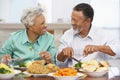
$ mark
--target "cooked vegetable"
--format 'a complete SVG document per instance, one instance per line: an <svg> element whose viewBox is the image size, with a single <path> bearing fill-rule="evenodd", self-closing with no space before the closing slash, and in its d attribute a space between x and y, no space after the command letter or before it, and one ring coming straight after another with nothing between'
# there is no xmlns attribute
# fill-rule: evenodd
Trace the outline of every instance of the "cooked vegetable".
<svg viewBox="0 0 120 80"><path fill-rule="evenodd" d="M28 68L32 65L32 62L27 62L26 65L27 69Z"/></svg>
<svg viewBox="0 0 120 80"><path fill-rule="evenodd" d="M60 69L55 73L52 75L57 76L76 76L77 74L77 70L76 70L72 68L64 68Z"/></svg>
<svg viewBox="0 0 120 80"><path fill-rule="evenodd" d="M91 72L99 72L108 71L110 66L109 67L109 63L106 61L98 61L94 59L92 59L88 61L82 62L82 66L83 70Z"/></svg>
<svg viewBox="0 0 120 80"><path fill-rule="evenodd" d="M9 67L6 65L2 63L0 65L0 74L5 74L14 73L14 70Z"/></svg>
<svg viewBox="0 0 120 80"><path fill-rule="evenodd" d="M3 69L5 68L0 68L0 74L7 74L12 72L9 70Z"/></svg>
<svg viewBox="0 0 120 80"><path fill-rule="evenodd" d="M79 69L80 67L81 69L82 63L83 62L79 62L75 64L75 68Z"/></svg>
<svg viewBox="0 0 120 80"><path fill-rule="evenodd" d="M19 67L26 67L26 63L24 62L20 62L19 65Z"/></svg>

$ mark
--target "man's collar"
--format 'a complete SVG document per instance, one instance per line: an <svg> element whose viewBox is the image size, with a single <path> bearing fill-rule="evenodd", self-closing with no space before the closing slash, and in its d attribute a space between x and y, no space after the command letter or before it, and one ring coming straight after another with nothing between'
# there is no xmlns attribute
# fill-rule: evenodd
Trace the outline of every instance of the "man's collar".
<svg viewBox="0 0 120 80"><path fill-rule="evenodd" d="M92 26L91 26L90 30L87 36L85 37L88 37L93 40L94 40L94 32L95 32ZM75 31L72 27L73 32L73 36L78 36L79 35L78 31Z"/></svg>
<svg viewBox="0 0 120 80"><path fill-rule="evenodd" d="M91 26L90 30L87 36L93 40L94 40L94 36L95 32L93 27Z"/></svg>

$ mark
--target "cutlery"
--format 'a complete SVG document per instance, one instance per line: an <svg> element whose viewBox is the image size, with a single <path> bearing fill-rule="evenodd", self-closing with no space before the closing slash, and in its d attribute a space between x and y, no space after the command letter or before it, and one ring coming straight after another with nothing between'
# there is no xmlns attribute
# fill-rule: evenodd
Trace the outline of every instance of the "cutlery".
<svg viewBox="0 0 120 80"><path fill-rule="evenodd" d="M74 57L71 57L71 59L76 60L74 61L79 62L79 60Z"/></svg>
<svg viewBox="0 0 120 80"><path fill-rule="evenodd" d="M74 57L71 57L71 59L76 60L74 61L79 62L86 56L81 56L79 59L79 60Z"/></svg>

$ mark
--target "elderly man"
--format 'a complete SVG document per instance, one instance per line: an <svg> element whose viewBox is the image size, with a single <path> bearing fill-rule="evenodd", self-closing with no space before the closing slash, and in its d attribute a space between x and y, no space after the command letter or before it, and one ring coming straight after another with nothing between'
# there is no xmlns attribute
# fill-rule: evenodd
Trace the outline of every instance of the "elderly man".
<svg viewBox="0 0 120 80"><path fill-rule="evenodd" d="M104 30L95 29L92 25L93 18L94 14L94 10L93 9L90 5L85 3L83 3L76 5L73 9L73 11L71 17L71 22L73 26L74 27L65 32L61 39L60 40L60 45L58 51L57 59L58 63L59 66L63 67L67 67L71 65L73 66L75 63L75 61L70 58L73 57L74 57L78 59L78 60L82 57L80 56L84 56L83 61L92 59L103 60L107 59L109 55L110 56L114 56L120 54L120 42L115 42L111 40L107 39L108 38L104 36L106 35L102 32Z"/></svg>
<svg viewBox="0 0 120 80"><path fill-rule="evenodd" d="M27 10L25 11L23 17L22 15L21 21L24 25L26 28L23 30L22 30L12 33L8 41L5 43L0 51L0 57L1 57L5 59L10 59L10 57L15 58L13 59L17 58L21 58L25 60L23 61L35 60L42 59L46 60L47 63L55 63L56 59L55 61L56 48L55 47L53 35L46 31L47 26L46 23L44 15L44 13L43 9L39 6L40 7L34 7L29 9L25 9Z"/></svg>

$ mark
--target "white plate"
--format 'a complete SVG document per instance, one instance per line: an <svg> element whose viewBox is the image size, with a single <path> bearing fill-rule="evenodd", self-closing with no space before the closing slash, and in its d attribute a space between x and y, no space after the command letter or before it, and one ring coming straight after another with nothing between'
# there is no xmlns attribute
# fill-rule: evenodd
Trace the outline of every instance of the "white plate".
<svg viewBox="0 0 120 80"><path fill-rule="evenodd" d="M2 79L7 80L5 79L10 79L16 75L14 74L17 74L21 72L22 71L16 70L14 70L14 73L10 74L0 74L0 80Z"/></svg>
<svg viewBox="0 0 120 80"><path fill-rule="evenodd" d="M84 74L82 73L77 73L77 75L75 76L58 76L52 75L55 73L49 73L48 76L52 76L53 77L57 80L78 80L84 77Z"/></svg>
<svg viewBox="0 0 120 80"><path fill-rule="evenodd" d="M15 68L13 69L23 70L27 70L27 68L25 67L19 67L19 65L17 65L13 67Z"/></svg>
<svg viewBox="0 0 120 80"><path fill-rule="evenodd" d="M34 76L32 77L35 77L46 76L48 76L48 74L35 74L29 73L25 71L25 72L22 73L27 74Z"/></svg>

